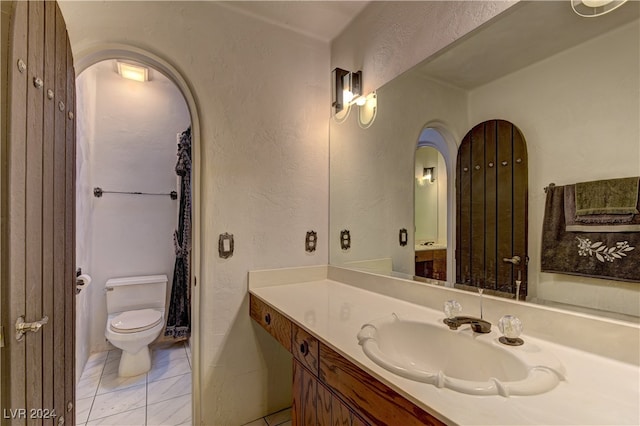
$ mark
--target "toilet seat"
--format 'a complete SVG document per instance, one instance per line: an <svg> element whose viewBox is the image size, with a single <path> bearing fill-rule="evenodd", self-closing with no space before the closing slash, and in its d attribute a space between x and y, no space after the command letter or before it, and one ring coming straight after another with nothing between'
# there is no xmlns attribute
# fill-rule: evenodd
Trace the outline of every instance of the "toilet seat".
<svg viewBox="0 0 640 426"><path fill-rule="evenodd" d="M162 322L162 314L160 311L153 309L142 309L123 312L115 316L109 323L111 330L118 333L135 333L147 330L156 326Z"/></svg>

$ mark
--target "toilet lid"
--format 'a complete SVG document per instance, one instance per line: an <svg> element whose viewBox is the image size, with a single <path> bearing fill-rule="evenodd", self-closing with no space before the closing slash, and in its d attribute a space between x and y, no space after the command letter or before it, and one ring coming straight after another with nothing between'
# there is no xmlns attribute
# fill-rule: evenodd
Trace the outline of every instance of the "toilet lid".
<svg viewBox="0 0 640 426"><path fill-rule="evenodd" d="M140 310L136 310L123 312L114 317L110 322L110 326L113 331L121 333L131 333L143 331L151 328L159 324L162 320L162 312L152 309L142 309Z"/></svg>

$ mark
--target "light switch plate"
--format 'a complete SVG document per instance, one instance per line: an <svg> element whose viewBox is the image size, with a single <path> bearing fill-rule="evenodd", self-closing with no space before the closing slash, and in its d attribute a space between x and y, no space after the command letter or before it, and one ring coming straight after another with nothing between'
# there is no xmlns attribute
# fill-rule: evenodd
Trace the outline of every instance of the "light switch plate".
<svg viewBox="0 0 640 426"><path fill-rule="evenodd" d="M399 230L399 242L400 246L407 246L408 240L408 233L407 229L403 228Z"/></svg>
<svg viewBox="0 0 640 426"><path fill-rule="evenodd" d="M225 233L219 235L218 249L219 253L219 257L224 259L228 258L232 256L234 252L234 239L233 234Z"/></svg>

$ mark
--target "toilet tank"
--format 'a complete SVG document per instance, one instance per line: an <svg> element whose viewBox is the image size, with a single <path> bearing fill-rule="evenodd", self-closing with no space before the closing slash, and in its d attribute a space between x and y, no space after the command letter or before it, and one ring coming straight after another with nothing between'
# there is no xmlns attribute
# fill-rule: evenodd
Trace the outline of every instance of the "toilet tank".
<svg viewBox="0 0 640 426"><path fill-rule="evenodd" d="M143 276L116 278L107 280L105 287L106 293L107 310L108 314L147 308L154 308L164 311L165 307L167 279L167 275L151 275L147 276Z"/></svg>

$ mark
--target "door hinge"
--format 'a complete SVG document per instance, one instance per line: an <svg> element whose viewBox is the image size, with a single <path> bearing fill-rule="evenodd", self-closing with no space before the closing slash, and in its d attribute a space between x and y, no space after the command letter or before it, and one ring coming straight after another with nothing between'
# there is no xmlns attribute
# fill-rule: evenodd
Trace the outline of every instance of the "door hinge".
<svg viewBox="0 0 640 426"><path fill-rule="evenodd" d="M0 348L3 348L5 346L4 339L4 330L3 326L0 326Z"/></svg>

